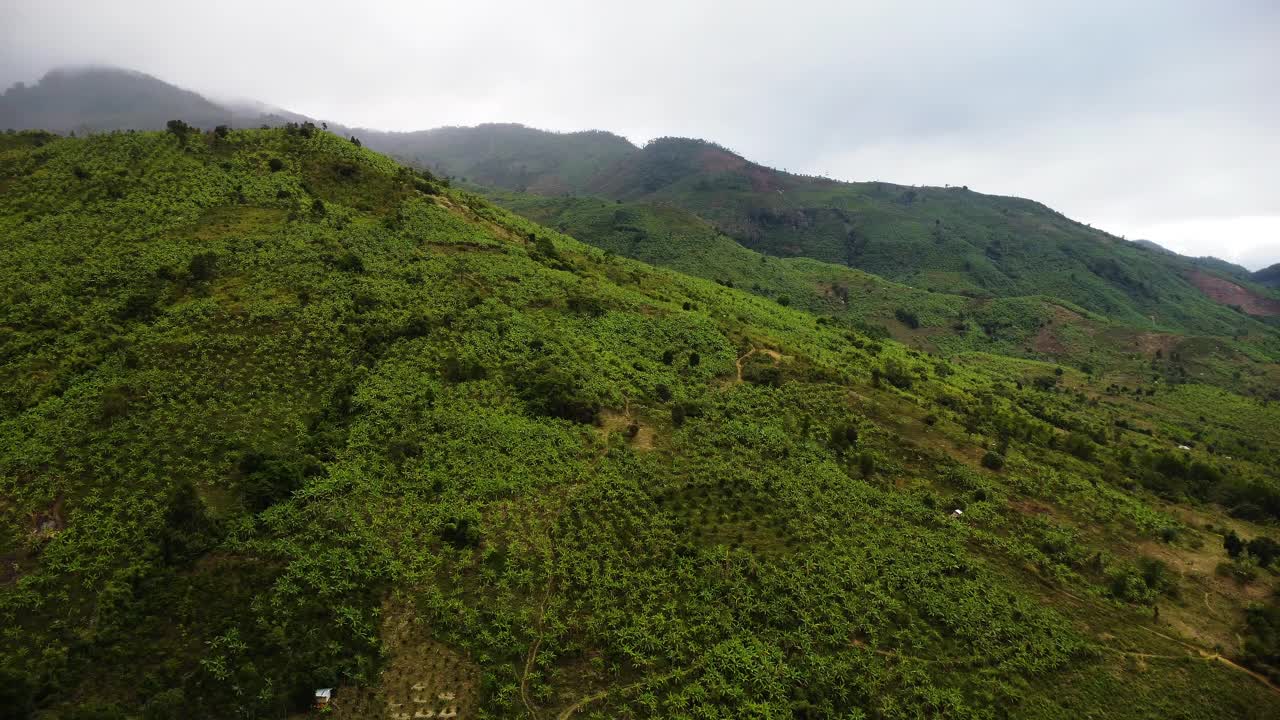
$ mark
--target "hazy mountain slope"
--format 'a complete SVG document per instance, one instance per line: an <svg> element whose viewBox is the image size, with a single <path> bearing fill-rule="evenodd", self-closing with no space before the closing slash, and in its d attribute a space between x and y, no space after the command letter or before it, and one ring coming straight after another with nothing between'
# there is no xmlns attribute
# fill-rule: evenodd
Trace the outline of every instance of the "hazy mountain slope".
<svg viewBox="0 0 1280 720"><path fill-rule="evenodd" d="M1267 287L1274 288L1280 287L1280 263L1262 269L1252 274L1252 280L1256 283Z"/></svg>
<svg viewBox="0 0 1280 720"><path fill-rule="evenodd" d="M283 716L304 707L313 688L337 686L336 717L394 717L406 707L457 708L458 717L684 716L863 717L1273 717L1279 696L1214 651L1271 673L1276 656L1273 561L1261 540L1232 561L1219 534L1229 527L1253 541L1280 515L1278 408L1187 380L1138 388L1043 364L980 354L948 361L831 325L762 297L602 253L329 134L300 129L178 135L145 132L56 140L40 134L0 135L0 685L7 713L45 718Z"/></svg>
<svg viewBox="0 0 1280 720"><path fill-rule="evenodd" d="M471 128L445 128L409 133L390 133L366 130L355 131L369 147L444 175L456 176L484 185L552 195L581 190L595 176L637 149L625 139L607 132L593 131L558 134L534 129L515 124L486 124Z"/></svg>
<svg viewBox="0 0 1280 720"><path fill-rule="evenodd" d="M195 93L180 89L145 74L113 68L79 68L50 71L33 86L8 88L0 99L0 129L41 129L64 133L128 129L161 129L170 119L181 119L195 126L208 128L234 122L234 112L210 101Z"/></svg>

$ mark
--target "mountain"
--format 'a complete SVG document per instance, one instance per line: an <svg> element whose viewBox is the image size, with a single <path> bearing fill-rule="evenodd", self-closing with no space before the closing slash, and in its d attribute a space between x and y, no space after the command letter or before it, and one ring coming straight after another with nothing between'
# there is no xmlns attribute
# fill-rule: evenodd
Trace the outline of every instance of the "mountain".
<svg viewBox="0 0 1280 720"><path fill-rule="evenodd" d="M673 205L693 213L748 248L778 257L803 257L852 267L915 287L978 298L1008 298L1047 295L1131 326L1158 331L1240 337L1269 332L1263 325L1239 314L1273 317L1271 301L1248 284L1243 269L1211 258L1195 260L1120 239L1070 220L1036 202L973 193L966 188L907 187L884 183L850 183L789 174L759 165L711 142L665 137L640 148L608 132L553 133L506 123L397 134L332 125L336 133L358 135L367 146L440 174L460 177L479 187L546 195L589 194L617 200ZM9 90L0 104L0 126L52 129L157 129L176 117L200 128L224 123L240 127L307 121L301 115L242 104L232 110L148 76L119 69L50 72L36 87ZM1225 303L1198 278L1200 273L1243 285L1248 301Z"/></svg>
<svg viewBox="0 0 1280 720"><path fill-rule="evenodd" d="M1280 263L1277 263L1252 274L1251 279L1256 283L1263 286L1273 288L1280 287Z"/></svg>
<svg viewBox="0 0 1280 720"><path fill-rule="evenodd" d="M746 291L606 253L339 137L308 127L204 133L176 126L170 131L59 138L40 132L0 134L0 691L9 716L46 718L284 716L305 711L316 688L334 688L334 717L402 717L408 707L473 717L995 717L1273 717L1278 703L1266 676L1279 677L1274 524L1280 517L1280 409L1188 377L1169 384L975 352L943 359ZM891 285L850 270L850 302ZM703 232L687 212L660 221Z"/></svg>
<svg viewBox="0 0 1280 720"><path fill-rule="evenodd" d="M531 170L540 163L514 143L506 142L499 153L473 152L499 143L492 126L450 129L455 148L447 159L425 146L406 143L391 146L378 134L364 138L369 145L416 163L437 168L484 167L487 162L522 171L465 175L478 186L557 196L568 192L630 202L668 205L691 212L746 247L778 257L805 257L855 268L916 287L979 298L1048 295L1135 327L1186 333L1240 336L1269 330L1203 291L1196 273L1241 280L1243 269L1212 258L1192 259L1122 239L1075 222L1033 201L979 194L964 188L908 187L882 183L848 183L789 174L755 164L711 142L664 137L626 155L594 176L574 182L555 172L544 181ZM1267 302L1243 304L1261 317L1272 316ZM540 132L521 127L515 138L539 137ZM540 133L565 143L576 136Z"/></svg>
<svg viewBox="0 0 1280 720"><path fill-rule="evenodd" d="M482 185L550 195L574 192L588 181L638 149L627 140L611 133L594 131L561 134L537 130L516 124L485 124L475 128L455 127L407 133L387 133L365 130L356 131L369 146L421 167L427 167L440 174L458 176Z"/></svg>
<svg viewBox="0 0 1280 720"><path fill-rule="evenodd" d="M0 98L0 128L40 129L63 133L131 129L161 129L169 119L182 119L196 126L210 128L235 121L232 111L210 101L195 93L172 86L146 74L119 69L91 67L50 71L33 86L17 85L6 90Z"/></svg>

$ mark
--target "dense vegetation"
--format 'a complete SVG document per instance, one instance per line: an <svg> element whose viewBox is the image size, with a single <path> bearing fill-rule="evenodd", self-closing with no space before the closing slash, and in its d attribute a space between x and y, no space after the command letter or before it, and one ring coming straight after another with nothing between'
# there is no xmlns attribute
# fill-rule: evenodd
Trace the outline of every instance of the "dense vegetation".
<svg viewBox="0 0 1280 720"><path fill-rule="evenodd" d="M976 298L911 287L841 265L802 258L774 258L745 248L693 214L668 204L632 203L585 197L548 197L485 189L485 195L507 208L609 252L705 278L825 316L843 326L875 336L890 336L911 346L950 356L975 350L1066 363L1090 372L1113 375L1121 384L1178 383L1191 379L1259 397L1280 398L1274 362L1280 353L1276 333L1264 330L1250 336L1200 336L1153 332L1088 311L1069 302L1046 295L1000 298Z"/></svg>
<svg viewBox="0 0 1280 720"><path fill-rule="evenodd" d="M5 713L46 718L278 717L305 709L314 688L336 686L335 715L395 718L447 693L462 717L1275 717L1278 695L1262 678L1278 671L1274 523L1280 516L1280 407L1188 377L1173 385L973 351L941 357L806 310L799 287L789 299L654 267L591 247L309 125L270 130L199 130L177 122L167 131L67 139L37 132L0 135L0 684Z"/></svg>

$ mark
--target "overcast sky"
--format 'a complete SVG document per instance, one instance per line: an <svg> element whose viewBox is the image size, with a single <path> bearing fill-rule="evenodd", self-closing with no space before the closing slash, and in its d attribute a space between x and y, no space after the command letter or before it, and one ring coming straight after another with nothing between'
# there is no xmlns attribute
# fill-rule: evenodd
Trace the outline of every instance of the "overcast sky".
<svg viewBox="0 0 1280 720"><path fill-rule="evenodd" d="M1084 0L752 2L748 0L468 2L277 2L226 0L195 5L169 1L6 0L0 35L0 85L33 80L56 65L98 63L134 68L217 98L253 99L349 125L403 130L507 120L555 130L606 128L640 143L663 134L712 139L764 164L843 179L962 185L984 192L1027 196L1115 234L1151 239L1185 254L1211 254L1255 268L1280 261L1280 3L1275 0Z"/></svg>

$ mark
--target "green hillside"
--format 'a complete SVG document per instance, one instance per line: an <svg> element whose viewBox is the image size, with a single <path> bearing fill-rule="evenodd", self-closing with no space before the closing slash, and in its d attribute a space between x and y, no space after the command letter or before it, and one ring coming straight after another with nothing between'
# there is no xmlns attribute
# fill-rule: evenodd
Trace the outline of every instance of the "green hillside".
<svg viewBox="0 0 1280 720"><path fill-rule="evenodd" d="M891 279L944 292L997 297L1042 294L1057 297L1116 320L1153 329L1236 335L1258 327L1253 321L1205 297L1184 275L1198 266L1189 260L1128 242L1070 220L1037 203L1022 199L983 195L964 188L908 187L882 183L849 183L790 175L754 164L720 147L699 141L672 138L656 140L595 181L591 189L609 197L672 203L696 213L749 247L780 256L801 256L848 265Z"/></svg>
<svg viewBox="0 0 1280 720"><path fill-rule="evenodd" d="M335 687L334 717L399 718L422 707L462 717L956 717L1274 718L1280 694L1265 678L1280 676L1274 530L1280 511L1280 408L1195 381L1133 382L984 353L932 356L756 294L605 253L330 134L302 128L205 133L176 130L63 139L37 133L0 135L0 707L17 718L279 717L304 713L314 688Z"/></svg>
<svg viewBox="0 0 1280 720"><path fill-rule="evenodd" d="M355 131L371 147L442 175L460 177L482 185L553 195L579 190L598 174L637 150L630 142L614 134L600 131L552 133L514 124L485 124L475 127L453 127L406 133L385 133L365 130Z"/></svg>
<svg viewBox="0 0 1280 720"><path fill-rule="evenodd" d="M1280 399L1275 382L1280 373L1280 339L1259 322L1252 334L1229 337L1152 332L1145 323L1136 327L1112 320L1048 295L999 298L970 297L911 287L841 265L802 258L775 258L747 249L693 214L669 204L626 203L589 197L547 197L485 189L486 196L514 212L613 253L701 277L827 317L845 327L880 337L892 337L912 347L948 356L977 351L1064 363L1106 376L1131 379L1196 377L1197 381L1256 396Z"/></svg>
<svg viewBox="0 0 1280 720"><path fill-rule="evenodd" d="M694 213L745 246L773 256L802 257L852 267L917 288L981 299L1045 296L1136 329L1224 337L1274 337L1280 319L1280 295L1254 283L1244 269L1216 259L1182 257L1146 241L1129 242L1072 221L1033 201L978 194L965 188L907 187L884 183L850 183L786 174L751 162L711 142L665 137L640 148L609 132L552 133L514 124L489 124L402 133L350 128L331 122L334 133L358 136L365 145L436 174L461 178L477 186L549 196L584 195L672 205ZM111 68L56 70L30 88L10 88L0 100L0 127L66 130L159 129L173 117L207 129L221 123L244 128L307 121L293 112L227 108L147 75ZM1213 293L1191 276L1201 272L1234 283L1246 282L1241 292Z"/></svg>

